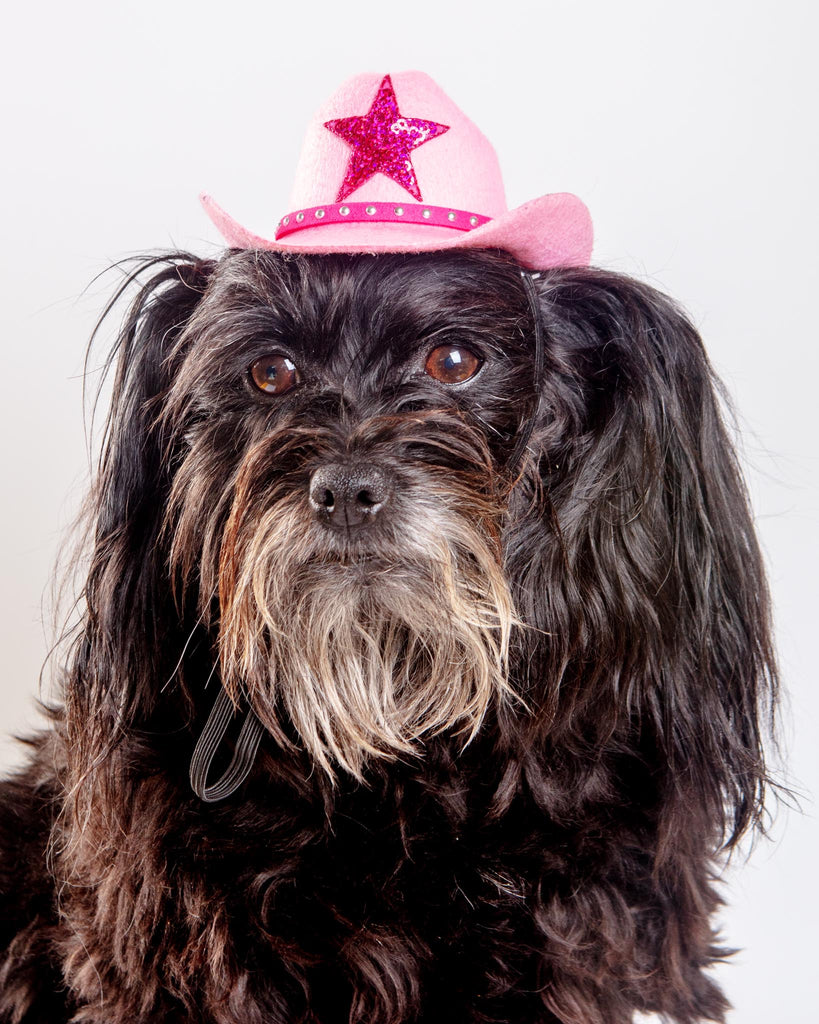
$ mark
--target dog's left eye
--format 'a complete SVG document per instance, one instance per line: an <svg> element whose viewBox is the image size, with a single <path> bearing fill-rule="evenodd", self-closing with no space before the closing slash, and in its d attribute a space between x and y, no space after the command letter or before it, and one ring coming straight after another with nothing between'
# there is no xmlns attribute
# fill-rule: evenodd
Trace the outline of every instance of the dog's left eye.
<svg viewBox="0 0 819 1024"><path fill-rule="evenodd" d="M461 346L445 345L435 348L428 356L425 365L425 372L436 380L449 384L461 383L473 377L481 367L483 360L469 349Z"/></svg>
<svg viewBox="0 0 819 1024"><path fill-rule="evenodd" d="M280 395L288 391L300 381L300 375L294 363L287 357L281 354L270 354L253 363L249 371L251 379L256 387L267 394Z"/></svg>

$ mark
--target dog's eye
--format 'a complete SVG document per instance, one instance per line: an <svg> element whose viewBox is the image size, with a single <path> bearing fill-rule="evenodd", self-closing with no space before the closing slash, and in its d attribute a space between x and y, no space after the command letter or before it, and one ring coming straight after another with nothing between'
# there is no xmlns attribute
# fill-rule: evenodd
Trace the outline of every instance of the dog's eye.
<svg viewBox="0 0 819 1024"><path fill-rule="evenodd" d="M299 382L300 376L295 364L286 356L279 354L271 354L260 359L253 363L249 371L252 380L256 387L267 394L280 395L288 391Z"/></svg>
<svg viewBox="0 0 819 1024"><path fill-rule="evenodd" d="M461 346L444 345L435 348L428 356L425 365L425 372L436 380L449 384L460 383L469 379L475 375L482 365L482 359L469 349Z"/></svg>

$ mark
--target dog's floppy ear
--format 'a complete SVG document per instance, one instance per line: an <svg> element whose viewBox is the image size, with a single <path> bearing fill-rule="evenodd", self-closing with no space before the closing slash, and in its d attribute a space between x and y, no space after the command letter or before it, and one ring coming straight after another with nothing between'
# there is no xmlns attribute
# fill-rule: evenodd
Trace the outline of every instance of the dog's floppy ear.
<svg viewBox="0 0 819 1024"><path fill-rule="evenodd" d="M182 252L137 259L100 320L101 325L129 289L138 288L105 367L113 373L112 396L95 484L88 503L90 563L84 594L85 612L66 679L66 710L70 744L77 763L96 764L137 717L148 715L156 693L145 681L158 678L167 656L179 656L168 639L175 619L163 575L166 571L157 541L168 494L170 475L167 446L159 428L162 401L184 352L181 336L208 283L215 265Z"/></svg>
<svg viewBox="0 0 819 1024"><path fill-rule="evenodd" d="M533 720L558 761L577 751L583 764L592 764L591 750L633 749L648 766L668 835L697 819L696 833L722 834L732 844L760 815L766 778L761 743L761 711L772 706L776 679L766 578L738 461L721 412L724 390L711 368L696 330L673 302L650 287L620 275L588 269L545 272L537 281L546 345L539 420L530 448L536 453L522 490L535 512L523 518L509 553L522 619L546 632L529 653L530 700L541 710Z"/></svg>

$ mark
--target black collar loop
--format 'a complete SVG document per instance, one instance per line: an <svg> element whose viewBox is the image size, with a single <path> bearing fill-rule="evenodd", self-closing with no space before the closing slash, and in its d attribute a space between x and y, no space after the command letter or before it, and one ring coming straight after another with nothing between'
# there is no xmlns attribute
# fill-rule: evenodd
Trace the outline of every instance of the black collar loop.
<svg viewBox="0 0 819 1024"><path fill-rule="evenodd" d="M262 724L252 709L248 709L245 719L241 727L231 762L219 780L211 785L207 784L212 762L237 710L232 698L219 683L219 692L196 746L191 760L189 777L191 786L195 794L206 803L218 802L233 794L244 782L252 769L264 730Z"/></svg>

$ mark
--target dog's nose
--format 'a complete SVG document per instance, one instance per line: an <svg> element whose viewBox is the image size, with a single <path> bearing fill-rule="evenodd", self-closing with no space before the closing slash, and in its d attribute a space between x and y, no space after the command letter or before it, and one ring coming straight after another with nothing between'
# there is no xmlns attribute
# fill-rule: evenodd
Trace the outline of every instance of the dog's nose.
<svg viewBox="0 0 819 1024"><path fill-rule="evenodd" d="M323 466L314 471L310 479L309 494L310 504L318 516L328 525L338 528L362 527L371 523L390 498L393 484L388 473L380 467L358 463L335 463Z"/></svg>

